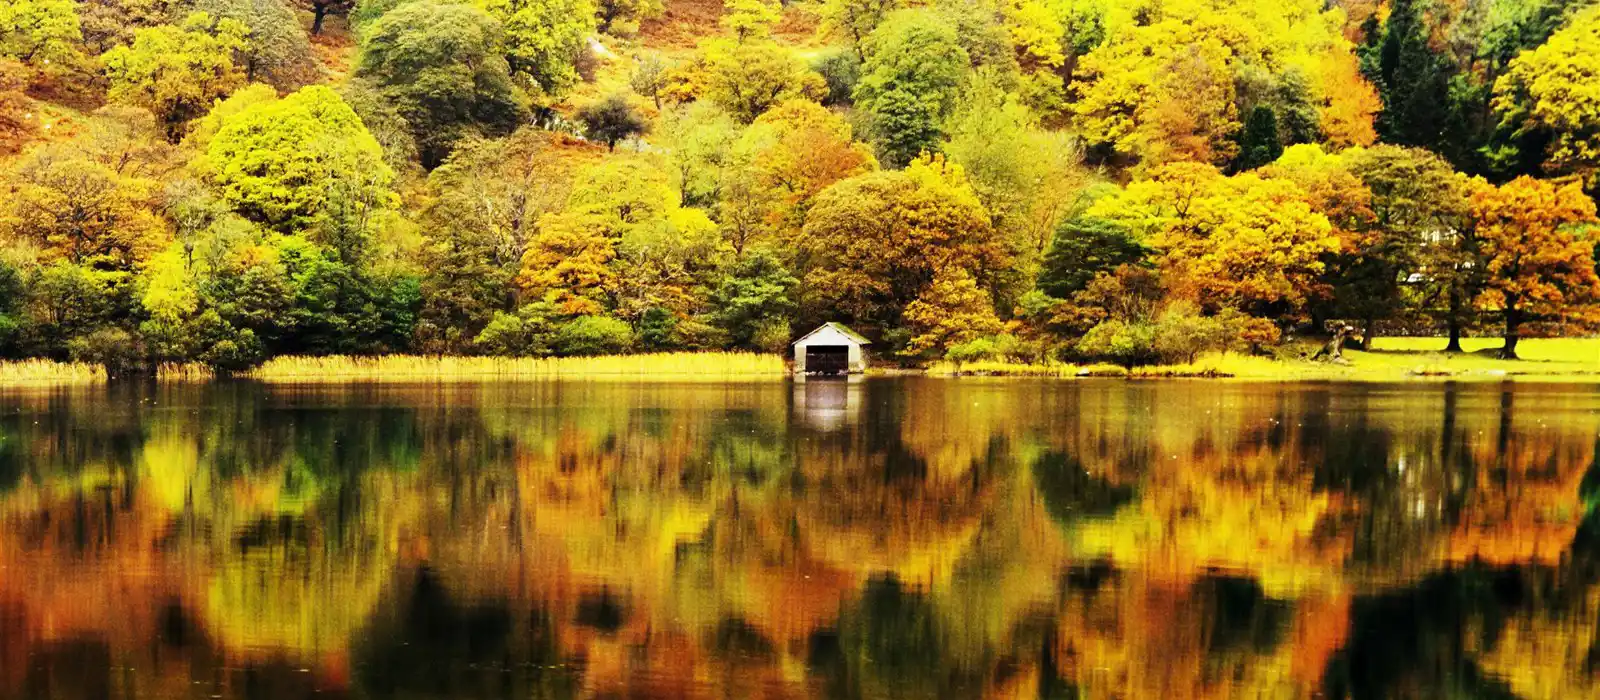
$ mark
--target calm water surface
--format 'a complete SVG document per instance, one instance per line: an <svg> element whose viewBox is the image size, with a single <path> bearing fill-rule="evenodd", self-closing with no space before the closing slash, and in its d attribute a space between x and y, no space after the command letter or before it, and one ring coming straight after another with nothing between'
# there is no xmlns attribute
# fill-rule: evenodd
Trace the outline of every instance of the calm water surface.
<svg viewBox="0 0 1600 700"><path fill-rule="evenodd" d="M579 697L1074 698L1600 698L1600 470L1595 467L1600 388L1545 385L1382 386L891 379L849 383L721 385L552 384L295 388L238 383L0 392L0 698L554 698Z"/></svg>

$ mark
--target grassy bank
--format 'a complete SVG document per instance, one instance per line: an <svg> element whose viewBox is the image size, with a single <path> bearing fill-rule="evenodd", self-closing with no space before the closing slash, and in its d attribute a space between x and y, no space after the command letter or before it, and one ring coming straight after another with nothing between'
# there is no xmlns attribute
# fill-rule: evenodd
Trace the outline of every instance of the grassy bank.
<svg viewBox="0 0 1600 700"><path fill-rule="evenodd" d="M372 381L416 382L421 381L476 381L498 379L565 379L651 381L718 381L783 378L788 372L780 356L743 353L661 353L615 356L539 358L462 357L397 355L373 357L332 356L326 357L279 357L268 362L245 376L262 381L303 383L316 382Z"/></svg>
<svg viewBox="0 0 1600 700"><path fill-rule="evenodd" d="M1493 355L1503 344L1497 338L1476 338L1463 340L1464 353L1442 353L1445 341L1439 338L1382 338L1375 340L1373 352L1345 351L1343 364L1223 353L1202 356L1193 363L1136 367L1131 370L1105 365L1082 366L1067 364L1034 365L997 362L967 363L958 367L948 362L935 363L928 372L935 375L1032 376L1127 376L1145 378L1210 377L1286 381L1310 380L1397 381L1425 378L1468 380L1522 379L1535 380L1600 381L1600 338L1526 339L1519 346L1520 360L1502 360Z"/></svg>

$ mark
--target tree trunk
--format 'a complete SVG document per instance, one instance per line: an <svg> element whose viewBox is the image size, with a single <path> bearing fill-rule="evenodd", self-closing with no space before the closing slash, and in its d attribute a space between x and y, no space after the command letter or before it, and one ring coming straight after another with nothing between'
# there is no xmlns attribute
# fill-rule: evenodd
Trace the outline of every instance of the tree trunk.
<svg viewBox="0 0 1600 700"><path fill-rule="evenodd" d="M311 35L320 35L322 31L324 20L329 11L328 7L319 4L313 7L314 18L311 30Z"/></svg>
<svg viewBox="0 0 1600 700"><path fill-rule="evenodd" d="M1513 360L1518 359L1517 352L1520 325L1522 321L1522 315L1517 306L1514 298L1508 296L1506 300L1505 317L1504 345L1500 352L1501 359Z"/></svg>
<svg viewBox="0 0 1600 700"><path fill-rule="evenodd" d="M1376 331L1376 322L1372 315L1369 315L1364 321L1364 327L1361 345L1362 352L1370 352L1372 348L1372 344Z"/></svg>
<svg viewBox="0 0 1600 700"><path fill-rule="evenodd" d="M1354 329L1349 326L1343 326L1336 331L1334 335L1311 359L1324 359L1330 362L1336 362L1342 360L1342 352L1345 341Z"/></svg>
<svg viewBox="0 0 1600 700"><path fill-rule="evenodd" d="M1460 315L1461 299L1459 293L1453 289L1449 292L1449 310L1447 321L1449 338L1445 352L1450 353L1462 353L1461 338L1461 328Z"/></svg>

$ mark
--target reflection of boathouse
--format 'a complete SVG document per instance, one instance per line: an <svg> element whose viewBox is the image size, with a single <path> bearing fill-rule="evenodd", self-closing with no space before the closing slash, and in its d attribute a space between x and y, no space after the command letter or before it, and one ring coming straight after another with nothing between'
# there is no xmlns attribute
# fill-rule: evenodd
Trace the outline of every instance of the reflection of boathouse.
<svg viewBox="0 0 1600 700"><path fill-rule="evenodd" d="M793 343L794 355L794 371L798 374L840 374L861 373L866 369L865 348L871 341L840 324L829 321Z"/></svg>
<svg viewBox="0 0 1600 700"><path fill-rule="evenodd" d="M846 380L830 379L806 381L802 380L794 383L794 407L804 423L817 430L828 432L859 422L862 403L862 379L857 377Z"/></svg>

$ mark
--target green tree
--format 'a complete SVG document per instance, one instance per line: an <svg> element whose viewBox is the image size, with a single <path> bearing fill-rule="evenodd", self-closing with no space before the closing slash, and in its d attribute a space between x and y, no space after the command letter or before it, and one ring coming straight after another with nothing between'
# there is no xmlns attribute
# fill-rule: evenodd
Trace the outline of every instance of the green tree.
<svg viewBox="0 0 1600 700"><path fill-rule="evenodd" d="M349 106L330 88L315 85L270 102L253 105L224 120L196 167L205 179L218 188L222 198L247 218L283 232L309 231L338 248L346 261L358 261L364 223L375 211L389 207L394 196L389 187L394 175L383 160L381 148ZM356 240L334 240L354 229Z"/></svg>
<svg viewBox="0 0 1600 700"><path fill-rule="evenodd" d="M1018 262L1012 287L1029 286L1060 222L1086 202L1093 178L1082 165L1082 151L1074 137L1043 128L1018 96L1003 89L1004 78L986 70L977 72L969 82L948 122L948 141L941 147L949 160L963 167L999 230L1011 246Z"/></svg>
<svg viewBox="0 0 1600 700"><path fill-rule="evenodd" d="M1086 288L1094 278L1124 265L1145 265L1152 252L1137 240L1128 227L1115 221L1090 217L1075 217L1061 223L1044 258L1038 281L1039 289L1057 299L1070 299L1073 294Z"/></svg>
<svg viewBox="0 0 1600 700"><path fill-rule="evenodd" d="M178 141L188 121L205 113L216 99L223 97L244 83L244 73L233 61L234 53L244 48L249 28L233 19L216 19L206 13L193 13L186 18L181 26L165 25L135 31L132 45L116 47L101 57L110 85L108 95L112 100L137 105L151 110L164 123L170 141Z"/></svg>
<svg viewBox="0 0 1600 700"><path fill-rule="evenodd" d="M248 31L237 62L243 68L247 81L269 83L281 92L288 92L323 79L322 69L313 55L308 37L293 7L285 0L194 0L193 10L204 12L217 19L232 19L245 26Z"/></svg>
<svg viewBox="0 0 1600 700"><path fill-rule="evenodd" d="M1277 117L1273 109L1267 106L1257 106L1250 113L1240 140L1240 150L1236 165L1239 170L1251 170L1273 162L1282 155L1283 147L1279 134Z"/></svg>
<svg viewBox="0 0 1600 700"><path fill-rule="evenodd" d="M1362 343L1369 348L1373 321L1395 315L1413 302L1443 318L1450 332L1449 350L1460 351L1459 338L1481 273L1467 219L1470 182L1441 157L1421 149L1383 145L1347 151L1339 158L1369 191L1370 223L1358 223L1347 247L1353 257L1340 261L1333 275L1336 295L1343 309L1368 322ZM1419 294L1405 293L1414 274L1419 281L1412 285ZM1354 201L1360 194L1344 197Z"/></svg>
<svg viewBox="0 0 1600 700"><path fill-rule="evenodd" d="M355 0L297 0L297 5L311 12L313 17L310 33L314 35L321 35L326 18L332 15L349 15L359 3Z"/></svg>
<svg viewBox="0 0 1600 700"><path fill-rule="evenodd" d="M873 134L885 162L902 167L924 152L936 152L944 135L944 123L954 106L970 60L960 45L954 29L930 10L902 10L890 14L868 39L861 79L855 89L855 103L871 117Z"/></svg>
<svg viewBox="0 0 1600 700"><path fill-rule="evenodd" d="M1378 132L1386 142L1437 149L1444 139L1452 71L1450 66L1433 48L1426 16L1427 4L1424 0L1395 0L1380 34L1375 34L1363 62L1366 74L1379 88L1384 107L1377 121Z"/></svg>
<svg viewBox="0 0 1600 700"><path fill-rule="evenodd" d="M477 4L503 25L506 37L506 54L513 74L523 77L546 95L558 95L579 80L576 66L579 56L588 50L587 39L596 29L596 10L591 0L476 0Z"/></svg>
<svg viewBox="0 0 1600 700"><path fill-rule="evenodd" d="M356 76L371 81L397 107L419 149L424 167L431 168L440 164L459 140L469 135L503 136L526 118L525 97L512 81L509 65L504 58L501 26L482 10L470 5L412 2L387 13L368 28Z"/></svg>
<svg viewBox="0 0 1600 700"><path fill-rule="evenodd" d="M669 65L658 53L647 53L639 58L629 77L629 86L639 95L649 98L658 110L662 107L661 95L668 83Z"/></svg>
<svg viewBox="0 0 1600 700"><path fill-rule="evenodd" d="M639 136L647 132L649 124L622 94L614 94L609 97L597 102L586 105L579 109L577 115L578 121L583 125L585 133L590 139L606 144L608 149L613 151L617 143L628 138Z"/></svg>
<svg viewBox="0 0 1600 700"><path fill-rule="evenodd" d="M820 8L821 24L819 31L824 35L844 39L855 53L859 62L865 62L867 39L892 11L903 5L897 0L825 0Z"/></svg>
<svg viewBox="0 0 1600 700"><path fill-rule="evenodd" d="M799 282L786 268L779 257L769 249L759 248L749 252L734 264L720 284L711 292L710 299L715 323L726 331L735 346L748 348L757 346L762 329L775 322L787 325L795 310L793 295Z"/></svg>
<svg viewBox="0 0 1600 700"><path fill-rule="evenodd" d="M599 30L614 36L631 36L637 32L642 21L659 16L665 10L661 0L598 0Z"/></svg>

